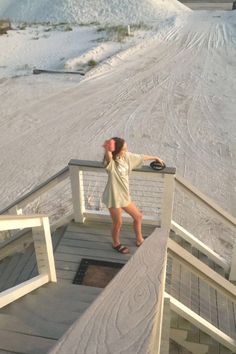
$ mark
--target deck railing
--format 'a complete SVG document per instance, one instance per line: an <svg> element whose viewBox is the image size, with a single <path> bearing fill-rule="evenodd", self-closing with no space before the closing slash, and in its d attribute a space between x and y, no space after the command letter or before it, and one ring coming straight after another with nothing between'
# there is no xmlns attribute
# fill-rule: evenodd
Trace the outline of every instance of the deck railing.
<svg viewBox="0 0 236 354"><path fill-rule="evenodd" d="M28 228L32 228L33 239L39 275L14 287L1 292L0 295L0 308L1 308L48 282L56 282L56 275L50 229L48 217L41 215L35 215L33 216L0 216L0 231L21 229ZM5 250L9 256L9 249L4 247L0 249L0 259L6 258ZM12 249L10 252L15 252Z"/></svg>
<svg viewBox="0 0 236 354"><path fill-rule="evenodd" d="M182 177L174 175L176 169L170 168L157 173L146 166L134 172L131 181L132 196L144 213L144 222L160 226L162 219L162 227L166 224L167 228L171 225L173 230L199 250L230 273L230 279L236 282L236 242L233 250L227 260L211 249L216 243L217 238L213 235L217 228L218 235L220 231L223 236L230 236L232 240L236 238L235 234L236 226L236 218L221 208ZM49 216L51 231L73 219L81 221L87 218L94 218L105 220L109 220L108 214L101 202L101 196L106 180L106 175L102 163L91 161L70 160L69 165L0 212L0 214L27 214L42 213ZM200 235L190 230L193 224L202 223L202 219L206 219L206 227ZM185 213L179 215L178 210L183 208L183 204L186 204L186 216L191 208L193 214L189 221L185 217ZM204 238L204 231L212 238L212 244L207 244ZM173 197L175 191L174 210L171 218ZM185 203L186 198L190 198L192 205ZM198 214L202 207L203 211L199 216Z"/></svg>
<svg viewBox="0 0 236 354"><path fill-rule="evenodd" d="M175 176L175 196L173 218L175 221L172 220L172 228L176 233L210 258L214 262L225 269L228 274L231 281L236 281L236 218L222 208L192 185L182 177L178 176ZM178 212L178 205L186 206L186 214L183 209L180 216ZM224 244L228 244L228 248L224 248L225 255L221 254ZM175 222L179 219L179 223L185 227L183 228Z"/></svg>
<svg viewBox="0 0 236 354"><path fill-rule="evenodd" d="M175 168L167 168L162 171L157 171L153 170L148 166L143 166L142 168L134 170L130 179L130 186L132 197L144 215L144 223L150 222L159 226L170 229L173 204L174 186L174 180ZM89 161L71 160L69 163L71 181L74 216L75 221L82 222L87 218L94 218L103 221L108 219L109 214L105 207L101 203L103 191L105 187L107 176L103 164L98 162Z"/></svg>

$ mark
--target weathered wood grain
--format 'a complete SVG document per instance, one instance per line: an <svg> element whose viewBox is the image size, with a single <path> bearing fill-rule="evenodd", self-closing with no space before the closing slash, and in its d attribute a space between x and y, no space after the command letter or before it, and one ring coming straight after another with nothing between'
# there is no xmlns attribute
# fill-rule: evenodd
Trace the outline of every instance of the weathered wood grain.
<svg viewBox="0 0 236 354"><path fill-rule="evenodd" d="M165 263L168 234L166 231L156 229L154 233L150 236L122 270L118 274L86 312L69 330L50 353L59 353L108 354L149 353L149 345L151 341L154 324L160 314L157 310L158 299L160 298L160 291L163 268Z"/></svg>

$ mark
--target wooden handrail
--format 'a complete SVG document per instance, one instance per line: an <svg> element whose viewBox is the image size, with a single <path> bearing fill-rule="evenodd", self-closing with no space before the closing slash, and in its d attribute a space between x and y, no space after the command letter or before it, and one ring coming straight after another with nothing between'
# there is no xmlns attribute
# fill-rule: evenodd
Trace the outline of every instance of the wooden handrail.
<svg viewBox="0 0 236 354"><path fill-rule="evenodd" d="M171 310L198 328L203 332L207 334L214 339L219 343L220 343L234 353L235 353L236 349L236 341L235 339L230 337L226 334L217 328L209 322L191 310L183 304L167 293L165 293L165 297L170 299L170 306Z"/></svg>
<svg viewBox="0 0 236 354"><path fill-rule="evenodd" d="M172 220L171 223L171 229L178 235L183 239L189 243L194 247L204 254L215 263L219 265L221 267L228 273L230 269L230 264L227 263L227 261L215 252L209 247L201 241L196 237Z"/></svg>
<svg viewBox="0 0 236 354"><path fill-rule="evenodd" d="M235 286L219 274L202 262L180 246L175 242L169 238L168 243L168 253L178 260L182 264L189 269L195 274L205 281L218 291L220 291L225 297L225 295L230 298L235 302L236 298L236 286Z"/></svg>
<svg viewBox="0 0 236 354"><path fill-rule="evenodd" d="M25 283L9 289L0 294L0 308L6 305L22 296L49 281L56 282L57 280L56 275L55 264L53 254L53 249L50 230L49 219L43 215L30 216L22 215L9 215L3 216L0 216L0 230L8 230L28 228L32 228L32 235L35 251L39 276L32 279ZM6 257L10 254L11 248L14 248L14 245L8 244L5 249L4 247L0 249L0 259L4 259L4 252ZM28 244L28 237L27 242Z"/></svg>
<svg viewBox="0 0 236 354"><path fill-rule="evenodd" d="M77 166L81 168L81 169L85 168L85 170L89 169L104 170L104 165L103 163L98 161L82 160L71 159L69 162L69 166ZM172 167L166 167L165 169L161 170L155 170L148 166L142 166L142 167L138 169L134 169L134 171L143 172L153 173L168 174L175 174L176 170L176 168Z"/></svg>
<svg viewBox="0 0 236 354"><path fill-rule="evenodd" d="M67 166L61 170L57 173L52 176L44 182L40 184L24 195L0 211L0 215L3 214L7 213L9 210L18 205L22 206L25 205L42 194L49 189L51 184L51 187L59 183L65 179L69 176L69 167Z"/></svg>
<svg viewBox="0 0 236 354"><path fill-rule="evenodd" d="M55 354L69 353L73 352L86 354L97 353L128 354L132 353L153 354L160 354L160 346L162 322L162 309L160 302L164 302L163 272L166 272L165 266L166 262L168 231L161 229L156 229L145 241L141 248L137 251L92 304L78 321L74 323L64 336L60 339L50 353Z"/></svg>
<svg viewBox="0 0 236 354"><path fill-rule="evenodd" d="M222 208L216 203L208 197L201 192L195 187L182 177L178 175L175 176L175 181L178 183L201 201L212 209L219 215L222 217L233 226L236 226L236 218Z"/></svg>

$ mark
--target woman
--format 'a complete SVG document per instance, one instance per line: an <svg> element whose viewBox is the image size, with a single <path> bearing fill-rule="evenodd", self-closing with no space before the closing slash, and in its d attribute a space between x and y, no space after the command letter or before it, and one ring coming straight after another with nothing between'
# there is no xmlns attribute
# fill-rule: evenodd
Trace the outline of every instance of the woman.
<svg viewBox="0 0 236 354"><path fill-rule="evenodd" d="M128 213L133 218L133 222L136 239L136 246L139 247L144 241L142 234L141 222L142 220L142 214L133 202L131 201L129 191L129 174L133 169L141 167L144 161L149 160L158 160L161 164L165 164L163 160L156 156L142 155L135 154L128 152L125 140L117 137L111 139L106 141L103 146L105 150L104 161L106 166L106 170L108 174L108 180L104 191L102 200L109 210L113 222L112 229L112 238L113 248L119 252L125 254L129 253L129 249L120 243L120 231L122 223L122 210Z"/></svg>

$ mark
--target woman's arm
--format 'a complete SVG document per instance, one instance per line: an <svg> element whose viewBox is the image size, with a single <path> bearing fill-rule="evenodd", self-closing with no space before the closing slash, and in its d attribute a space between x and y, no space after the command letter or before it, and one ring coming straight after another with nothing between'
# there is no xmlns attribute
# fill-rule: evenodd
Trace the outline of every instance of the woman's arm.
<svg viewBox="0 0 236 354"><path fill-rule="evenodd" d="M143 155L143 159L144 161L151 160L157 160L158 161L162 164L164 164L164 162L161 158L157 156Z"/></svg>

